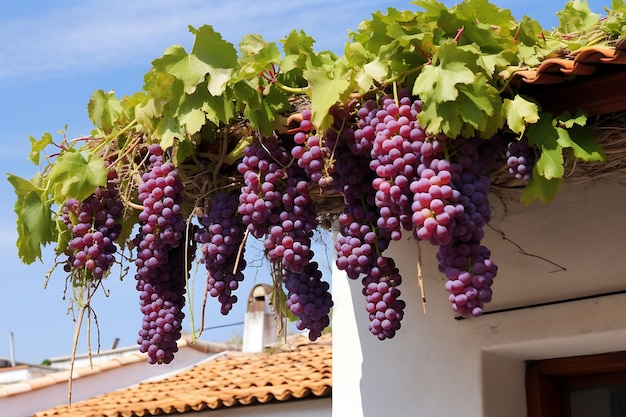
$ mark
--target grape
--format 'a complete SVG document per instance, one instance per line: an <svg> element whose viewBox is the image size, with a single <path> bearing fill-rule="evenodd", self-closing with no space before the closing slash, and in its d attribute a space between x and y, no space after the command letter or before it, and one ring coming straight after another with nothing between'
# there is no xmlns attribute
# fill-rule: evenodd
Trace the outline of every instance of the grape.
<svg viewBox="0 0 626 417"><path fill-rule="evenodd" d="M277 216L282 204L282 195L279 190L280 182L286 174L284 167L288 166L291 158L288 152L274 140L269 138L263 140L263 143L256 142L245 148L243 161L238 165L238 170L243 176L244 182L239 199L239 212L242 216L242 221L253 236L261 239L269 230L270 226L277 224L279 220Z"/></svg>
<svg viewBox="0 0 626 417"><path fill-rule="evenodd" d="M457 160L451 164L451 184L458 194L453 199L463 206L463 211L455 219L455 224L452 230L452 241L439 247L437 255L440 270L447 276L446 289L450 294L449 299L455 311L464 316L481 316L485 303L491 301L492 292L491 287L497 272L497 267L490 259L490 250L479 244L484 236L484 226L491 220L491 211L488 199L490 184L489 178L480 175L480 167L489 166L487 162L481 160L482 155L477 151L481 148L479 141L457 138L455 142L458 155ZM487 156L493 158L495 154L491 153Z"/></svg>
<svg viewBox="0 0 626 417"><path fill-rule="evenodd" d="M449 297L453 310L464 316L472 316L476 317L481 315L485 303L491 301L492 294L491 287L494 278L497 272L497 266L491 262L489 250L475 241L463 242L457 240L454 244L440 247L437 256L441 270L448 279L445 286L446 290L451 293Z"/></svg>
<svg viewBox="0 0 626 417"><path fill-rule="evenodd" d="M237 296L233 294L244 277L243 273L246 263L243 257L243 249L239 260L239 249L243 242L245 226L242 221L241 216L237 213L238 205L238 195L224 192L216 192L213 197L213 202L209 213L200 219L203 228L195 232L195 240L201 244L202 261L205 265L208 272L207 281L207 290L210 296L217 298L221 305L221 314L227 315L237 301ZM238 269L234 270L236 264Z"/></svg>
<svg viewBox="0 0 626 417"><path fill-rule="evenodd" d="M363 293L368 303L368 312L370 316L370 332L380 339L395 337L395 331L400 328L400 321L403 317L404 301L399 299L400 292L397 287L402 280L392 260L381 255L387 248L391 240L391 231L387 228L381 228L376 223L380 215L375 204L375 189L371 186L376 174L369 168L370 159L351 144L350 134L339 136L335 147L336 165L334 175L334 188L342 192L345 202L344 210L339 219L340 225L335 247L337 254L336 264L339 269L344 270L349 278L354 279L362 277ZM387 319L380 320L385 314L389 315ZM372 300L378 301L372 307Z"/></svg>
<svg viewBox="0 0 626 417"><path fill-rule="evenodd" d="M78 273L83 278L89 280L100 280L108 273L115 260L116 247L113 242L119 237L121 230L120 219L123 213L123 203L118 199L117 174L112 169L108 174L107 187L97 187L94 193L82 202L72 198L67 200L61 211L61 218L70 231L71 239L65 252L67 256L64 267L64 271Z"/></svg>
<svg viewBox="0 0 626 417"><path fill-rule="evenodd" d="M317 262L308 262L304 269L299 273L287 270L284 274L282 280L288 292L287 295L286 306L298 319L295 326L300 330L309 329L308 338L313 341L320 337L322 332L330 323L329 315L333 302L329 291L330 287L327 282L322 281L322 274L319 269ZM312 250L309 257L313 257Z"/></svg>
<svg viewBox="0 0 626 417"><path fill-rule="evenodd" d="M137 251L135 262L137 269L135 277L140 297L140 307L144 317L138 340L141 352L147 353L149 363L171 363L177 348L176 342L181 336L182 322L184 315L186 275L195 252L194 242L187 241L187 237L194 234L185 229L185 222L181 210L183 184L172 162L163 162L163 150L157 145L150 145L149 170L142 175L143 182L138 188L138 198L143 207L139 215L140 230L134 239Z"/></svg>
<svg viewBox="0 0 626 417"><path fill-rule="evenodd" d="M369 327L370 332L381 340L394 337L396 332L401 326L401 321L404 314L405 302L399 299L400 291L398 288L401 282L401 277L393 259L385 257L378 260L378 265L372 269L369 275L362 279L363 287L363 295L365 295L367 304L366 309L369 314L369 318L370 322Z"/></svg>
<svg viewBox="0 0 626 417"><path fill-rule="evenodd" d="M297 159L297 163L300 168L303 168L307 176L310 180L324 188L329 186L329 171L325 161L331 159L332 149L328 147L324 137L318 135L305 133L312 129L311 118L311 110L306 110L302 112L302 121L299 128L301 130L294 135L294 140L295 144L291 151L291 155Z"/></svg>
<svg viewBox="0 0 626 417"><path fill-rule="evenodd" d="M535 155L530 146L526 137L524 137L519 140L514 140L508 143L506 152L507 164L509 173L517 179L522 180L527 183L530 179L535 160Z"/></svg>
<svg viewBox="0 0 626 417"><path fill-rule="evenodd" d="M389 230L393 240L399 240L401 236L401 229L412 230L412 204L413 194L410 185L417 180L417 167L420 161L420 150L424 145L425 133L416 120L418 113L417 101L413 101L408 97L402 97L397 105L393 98L384 98L381 110L370 112L369 126L373 126L376 133L371 148L371 161L370 166L377 176L372 183L375 192L375 203L381 213L376 226Z"/></svg>
<svg viewBox="0 0 626 417"><path fill-rule="evenodd" d="M313 231L317 226L316 206L309 194L308 184L303 170L296 165L291 165L286 172L287 176L283 183L285 187L282 191L282 206L278 215L279 221L272 226L264 242L264 246L267 251L267 255L270 261L280 262L283 268L291 272L302 273L309 260L309 256Z"/></svg>

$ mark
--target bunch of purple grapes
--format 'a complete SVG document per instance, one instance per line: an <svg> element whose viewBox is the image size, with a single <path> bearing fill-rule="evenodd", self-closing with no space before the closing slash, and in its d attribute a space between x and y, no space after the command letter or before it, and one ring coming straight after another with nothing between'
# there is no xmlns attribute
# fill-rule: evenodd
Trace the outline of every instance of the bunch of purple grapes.
<svg viewBox="0 0 626 417"><path fill-rule="evenodd" d="M281 187L282 197L282 205L278 214L279 222L270 227L269 233L265 239L264 244L268 258L272 261L280 262L284 269L296 273L302 273L309 261L309 256L313 231L318 225L315 202L309 196L309 186L302 168L292 164L286 170L286 176Z"/></svg>
<svg viewBox="0 0 626 417"><path fill-rule="evenodd" d="M480 142L460 138L455 141L458 158L451 166L453 188L459 193L456 199L464 209L455 219L455 225L452 231L452 241L439 247L437 258L439 262L439 268L447 277L446 289L451 293L449 298L455 311L462 315L481 316L485 304L491 300L491 286L497 272L497 267L490 259L490 251L480 244L484 234L484 226L490 221L491 213L488 198L490 179L480 175L480 168L483 164L478 151Z"/></svg>
<svg viewBox="0 0 626 417"><path fill-rule="evenodd" d="M448 280L445 285L446 290L450 293L449 299L452 304L453 310L462 315L477 317L481 315L485 304L491 301L492 293L491 286L497 272L497 267L490 259L490 251L476 241L464 242L458 241L453 244L440 247L437 256L441 271L445 273Z"/></svg>
<svg viewBox="0 0 626 417"><path fill-rule="evenodd" d="M381 340L394 337L396 333L400 328L406 304L403 300L399 299L400 291L398 288L401 282L401 277L398 270L392 258L384 257L378 260L378 265L372 268L369 275L365 276L362 280L363 286L363 294L366 298L366 310L369 314L369 318L370 322L369 327L370 332Z"/></svg>
<svg viewBox="0 0 626 417"><path fill-rule="evenodd" d="M380 339L395 337L395 331L399 329L405 305L399 298L400 294L398 287L401 282L399 272L390 258L383 257L382 253L387 249L391 240L391 233L388 229L377 227L379 215L375 202L375 192L371 185L375 175L369 167L371 159L354 146L354 140L349 138L355 131L350 130L338 136L335 148L336 162L333 184L335 188L343 194L345 203L344 212L339 216L340 227L335 246L337 254L336 264L339 269L344 270L349 278L354 279L362 277L363 293L366 297L370 322L370 331ZM338 130L344 123L340 120L335 120L335 125Z"/></svg>
<svg viewBox="0 0 626 417"><path fill-rule="evenodd" d="M284 283L288 292L288 301L287 306L298 319L297 326L300 330L309 329L309 338L314 341L329 324L328 314L332 305L328 284L321 280L321 273L316 262L311 262L314 253L310 250L313 231L318 226L315 203L310 197L306 168L297 164L290 164L290 159L284 147L280 146L272 138L246 147L244 159L239 166L239 171L244 174L244 184L240 201L239 211L242 215L242 220L255 237L263 237L267 258L282 270ZM310 120L309 116L302 121Z"/></svg>
<svg viewBox="0 0 626 417"><path fill-rule="evenodd" d="M416 179L416 168L419 161L420 151L425 139L424 131L416 122L418 102L412 102L410 97L403 96L397 105L393 98L387 98L383 100L382 108L375 112L371 118L369 126L374 128L376 132L371 151L371 161L370 166L377 176L371 184L376 192L375 204L379 209L378 227L388 229L393 240L399 240L401 236L401 230L412 230L411 193L410 186Z"/></svg>
<svg viewBox="0 0 626 417"><path fill-rule="evenodd" d="M536 157L526 137L521 138L521 139L508 142L506 152L507 164L509 173L519 180L523 180L525 182L529 182L535 162Z"/></svg>
<svg viewBox="0 0 626 417"><path fill-rule="evenodd" d="M308 108L302 112L302 120L299 127L300 130L294 135L294 140L295 144L292 149L291 154L297 161L298 166L304 170L309 179L323 188L329 187L332 183L332 178L327 171L325 173L325 161L331 158L332 150L327 145L324 138L316 134L309 133L312 129L311 118L312 112Z"/></svg>
<svg viewBox="0 0 626 417"><path fill-rule="evenodd" d="M279 222L278 214L281 208L283 195L280 191L280 183L286 175L285 167L289 165L291 157L284 147L278 144L274 138L267 138L260 142L255 142L245 148L243 160L238 166L238 170L243 176L244 184L241 189L238 212L242 215L242 221L253 236L261 238L268 233L271 226Z"/></svg>
<svg viewBox="0 0 626 417"><path fill-rule="evenodd" d="M221 306L221 314L227 315L239 298L232 292L238 289L239 284L244 278L243 271L247 265L243 257L244 249L239 254L239 249L243 242L245 226L238 212L238 194L223 192L214 193L213 201L210 211L200 219L203 228L195 232L195 240L201 245L202 261L205 265L208 272L207 279L207 290L210 296L217 298Z"/></svg>
<svg viewBox="0 0 626 417"><path fill-rule="evenodd" d="M75 271L80 274L82 278L100 280L105 276L115 261L116 247L113 242L119 237L121 230L120 219L123 213L123 203L118 199L117 178L116 171L110 170L108 174L107 187L98 187L92 195L80 203L75 199L68 199L61 211L62 220L69 229L72 237L66 252L68 257L63 268L67 272Z"/></svg>
<svg viewBox="0 0 626 417"><path fill-rule="evenodd" d="M144 317L138 340L140 351L148 354L149 363L170 363L177 349L176 341L181 337L182 321L184 317L185 291L188 266L195 253L194 243L187 240L192 231L187 231L181 209L183 184L173 163L163 161L163 150L157 145L151 145L148 150L150 154L148 171L142 175L143 182L138 189L139 193L138 198L143 207L139 215L140 229L134 240L137 249L136 268L137 289L140 294L140 306Z"/></svg>
<svg viewBox="0 0 626 417"><path fill-rule="evenodd" d="M286 269L282 279L287 291L287 296L286 305L294 315L298 317L296 327L300 330L309 329L308 338L313 341L320 337L323 331L330 323L329 313L333 304L331 295L329 291L330 287L328 283L322 280L322 274L319 269L317 262L312 261L307 263L303 270L299 273ZM309 257L313 258L313 253L311 250Z"/></svg>

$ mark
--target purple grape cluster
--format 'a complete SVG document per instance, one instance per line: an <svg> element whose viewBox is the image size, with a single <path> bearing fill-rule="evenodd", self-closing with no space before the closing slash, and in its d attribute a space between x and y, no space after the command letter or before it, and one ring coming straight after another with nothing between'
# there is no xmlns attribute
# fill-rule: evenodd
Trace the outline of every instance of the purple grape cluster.
<svg viewBox="0 0 626 417"><path fill-rule="evenodd" d="M138 340L140 351L148 354L148 363L171 363L177 348L177 340L181 337L182 321L184 317L183 309L185 302L186 275L189 268L185 261L190 262L195 254L195 246L186 240L185 222L181 210L183 184L173 163L163 161L163 150L157 145L150 145L149 170L142 175L143 182L138 188L138 199L144 208L139 214L140 230L134 240L137 250L137 257L135 261L137 272L135 276L140 297L140 307L144 317Z"/></svg>
<svg viewBox="0 0 626 417"><path fill-rule="evenodd" d="M379 219L377 225L390 231L393 240L399 240L401 236L401 230L412 230L411 196L410 185L415 181L416 173L416 167L419 162L419 150L424 143L425 133L416 121L419 105L419 101L411 102L410 97L402 97L398 103L392 98L387 98L383 100L382 108L371 110L366 120L376 133L371 150L371 161L370 166L377 176L371 183L376 193L375 203L379 210Z"/></svg>
<svg viewBox="0 0 626 417"><path fill-rule="evenodd" d="M82 202L72 198L67 200L61 211L62 220L70 230L72 238L66 251L67 259L64 266L66 272L76 271L83 279L92 280L100 280L105 276L115 261L116 247L113 242L119 237L121 230L120 219L123 213L123 203L118 199L117 178L116 171L110 170L108 174L107 186L97 188L93 194Z"/></svg>
<svg viewBox="0 0 626 417"><path fill-rule="evenodd" d="M282 205L283 194L279 191L280 183L286 175L285 167L289 165L291 157L284 147L278 145L277 141L269 137L261 142L255 142L245 148L243 160L238 166L238 170L243 176L244 184L241 188L238 211L242 216L242 221L253 236L261 238L268 233L271 226L279 222L278 214Z"/></svg>
<svg viewBox="0 0 626 417"><path fill-rule="evenodd" d="M304 268L301 273L286 270L282 279L287 291L287 298L286 305L294 315L298 317L296 327L300 330L309 329L308 338L313 341L320 337L323 331L330 323L329 314L333 304L331 295L329 291L330 287L328 283L322 280L322 274L319 269L317 262L311 261ZM312 258L314 252L310 251L310 257Z"/></svg>
<svg viewBox="0 0 626 417"><path fill-rule="evenodd" d="M244 184L240 198L239 212L242 216L242 221L256 238L264 238L264 246L267 256L272 263L279 266L283 274L283 281L288 290L289 308L299 318L297 325L299 329L309 329L309 338L314 341L329 323L328 313L332 304L328 283L322 282L317 262L311 262L314 253L310 250L313 231L318 226L315 203L310 197L306 168L297 164L290 163L291 159L284 147L278 145L276 141L269 138L246 147L243 160L238 169L244 176ZM310 120L310 115L305 115L303 122Z"/></svg>
<svg viewBox="0 0 626 417"><path fill-rule="evenodd" d="M239 284L244 278L243 271L247 265L243 258L244 250L239 253L239 249L243 242L245 226L238 212L238 203L239 199L237 194L224 192L218 192L213 195L213 200L210 211L200 219L203 228L198 230L195 234L195 241L199 243L202 256L201 260L205 265L208 272L207 279L207 290L210 296L217 298L221 306L221 314L227 315L239 298L232 293L239 288Z"/></svg>
<svg viewBox="0 0 626 417"><path fill-rule="evenodd" d="M518 140L514 140L508 143L506 152L507 164L509 173L517 179L526 182L530 180L531 175L535 161L535 155L526 137L524 137Z"/></svg>
<svg viewBox="0 0 626 417"><path fill-rule="evenodd" d="M302 169L296 165L290 165L286 171L287 177L284 181L284 188L281 187L282 197L282 205L278 214L279 222L270 227L270 231L263 243L270 261L279 262L285 270L296 273L302 273L309 262L311 242L313 231L317 226L316 206L309 194L309 185Z"/></svg>
<svg viewBox="0 0 626 417"><path fill-rule="evenodd" d="M332 152L332 148L328 147L323 137L316 134L309 134L312 128L311 119L312 112L308 108L302 112L302 120L299 127L300 130L294 135L294 140L295 144L292 149L291 154L297 161L298 166L304 170L309 179L324 189L332 185L332 177L324 163L331 158Z"/></svg>
<svg viewBox="0 0 626 417"><path fill-rule="evenodd" d="M403 230L412 230L416 239L428 241L435 245L448 244L452 239L452 230L455 226L454 220L462 211L462 206L456 202L459 193L451 186L450 162L446 158L445 137L429 138L417 121L417 117L423 106L420 100L412 100L408 95L405 90L399 97L399 101L385 96L379 109L372 100L366 102L364 107L359 110L359 127L354 134L360 133L360 149L372 148L370 152L372 160L370 166L377 176L371 183L376 193L375 203L379 210L377 226L390 232L392 240L400 240Z"/></svg>
<svg viewBox="0 0 626 417"><path fill-rule="evenodd" d="M391 231L377 226L379 214L375 204L375 192L371 185L375 176L369 166L371 159L362 153L353 144L355 140L345 139L354 133L354 129L336 136L343 138L335 146L336 163L334 175L334 187L343 194L345 203L344 212L339 216L340 227L335 246L337 254L336 264L339 269L344 270L349 278L354 279L362 277L363 293L368 301L368 310L370 321L370 331L380 339L390 338L394 337L404 313L405 303L399 299L400 293L398 287L401 281L398 270L390 259L381 255L387 248L391 240ZM335 119L335 127L340 131L343 121ZM373 308L369 305L372 300L377 300ZM383 294L387 294L384 301L382 301ZM391 317L385 321L386 316Z"/></svg>
<svg viewBox="0 0 626 417"><path fill-rule="evenodd" d="M497 272L497 267L490 259L490 253L488 249L475 241L466 243L458 242L453 245L441 246L437 254L440 267L448 279L445 285L446 290L450 292L449 299L452 304L453 310L460 314L477 317L482 314L484 304L490 302L492 297L491 285Z"/></svg>
<svg viewBox="0 0 626 417"><path fill-rule="evenodd" d="M491 180L480 175L480 167L484 164L478 151L480 147L476 141L460 138L456 140L458 159L451 167L453 188L459 192L458 201L463 207L463 212L456 218L452 241L448 244L440 246L437 255L440 270L447 276L446 289L451 293L449 297L453 310L463 315L476 317L482 314L484 304L490 301L492 296L491 287L497 272L497 267L490 259L490 251L479 244L484 236L483 227L490 221L491 213L488 198Z"/></svg>
<svg viewBox="0 0 626 417"><path fill-rule="evenodd" d="M366 298L366 311L368 312L370 321L369 328L370 332L381 340L394 337L397 331L401 326L401 321L404 314L405 302L399 298L401 291L397 288L401 282L401 277L398 270L392 258L384 257L378 261L379 266L373 267L370 273L362 279L363 283L363 294Z"/></svg>

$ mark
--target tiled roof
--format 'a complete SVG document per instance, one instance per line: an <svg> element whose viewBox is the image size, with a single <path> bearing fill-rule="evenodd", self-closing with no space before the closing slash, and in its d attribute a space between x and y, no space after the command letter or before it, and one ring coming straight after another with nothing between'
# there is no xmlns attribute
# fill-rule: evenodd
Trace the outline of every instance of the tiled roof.
<svg viewBox="0 0 626 417"><path fill-rule="evenodd" d="M584 47L562 58L550 58L543 61L538 68L518 71L514 74L514 78L529 84L553 84L566 82L570 76L587 76L595 73L604 66L615 65L622 65L626 64L626 39L617 43L615 47L595 46Z"/></svg>
<svg viewBox="0 0 626 417"><path fill-rule="evenodd" d="M31 379L26 379L16 383L8 384L0 384L0 399L59 384L67 384L70 374L69 370L60 370L43 376ZM137 352L114 357L103 362L95 362L90 366L74 367L73 380L104 373L110 370L134 363L146 362L147 355ZM179 349L189 345L192 349L207 353L211 352L213 353L223 351L232 346L225 344L201 341L190 343L190 338L186 336L179 341ZM7 368L2 371L9 372L17 368ZM29 367L25 365L22 367Z"/></svg>
<svg viewBox="0 0 626 417"><path fill-rule="evenodd" d="M145 382L130 388L109 393L67 406L62 406L36 413L35 417L59 416L76 417L96 415L110 417L151 416L195 412L202 410L304 398L313 396L318 397L330 396L332 367L331 343L327 338L315 343L292 344L288 350L279 350L269 353L255 353L227 352L218 358L205 362L161 380Z"/></svg>
<svg viewBox="0 0 626 417"><path fill-rule="evenodd" d="M70 374L68 370L63 370L32 379L26 379L17 383L7 384L0 384L0 399L54 385L62 383L66 385ZM132 362L146 361L145 354L136 353L127 356L114 358L109 361L99 364L95 364L91 367L83 367L74 369L74 379L82 378L88 376L101 373L114 368L120 367ZM10 371L16 368L10 368L5 371Z"/></svg>
<svg viewBox="0 0 626 417"><path fill-rule="evenodd" d="M593 46L585 47L563 57L546 59L537 68L517 71L512 76L511 85L522 92L534 97L542 104L543 109L555 113L566 111L574 113L581 108L592 116L617 112L626 110L626 39L621 39L614 47L600 46Z"/></svg>

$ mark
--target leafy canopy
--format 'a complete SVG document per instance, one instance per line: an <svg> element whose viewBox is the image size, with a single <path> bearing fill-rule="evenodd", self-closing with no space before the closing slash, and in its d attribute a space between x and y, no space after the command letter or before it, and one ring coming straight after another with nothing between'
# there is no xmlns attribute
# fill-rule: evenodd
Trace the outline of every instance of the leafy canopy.
<svg viewBox="0 0 626 417"><path fill-rule="evenodd" d="M437 0L416 0L411 3L419 11L390 9L375 12L349 34L342 56L315 49L315 40L303 32L294 30L276 44L254 34L244 36L236 48L209 25L188 28L195 39L191 51L177 45L168 48L144 76L143 90L119 99L114 92L95 91L87 107L95 131L83 142L55 144L49 132L37 140L31 137L30 160L41 169L30 181L9 174L8 179L15 189L19 256L27 264L41 257L41 246L62 240L57 209L69 198L83 199L106 182L107 170L120 160L105 161L101 155L113 144L123 157L138 143L157 143L170 151L175 163L191 175L205 169L193 162L223 141L223 132L245 122L254 135L269 136L287 128L285 115L296 100L305 101L312 111L312 124L321 132L330 126L333 106L380 95L402 86L424 101L419 121L430 135L489 138L502 129L529 140L539 156L533 175L521 198L527 204L537 199L550 202L563 181L565 154L586 161L603 161L606 156L587 131L585 115L553 115L541 110L541 103L520 94L508 84L512 74L521 69L539 65L544 59L564 50L574 51L588 45L610 44L625 34L626 2L613 0L612 8L604 20L590 10L587 1L570 0L559 14L560 28L546 32L536 20L526 16L518 23L509 11L482 0L468 0L449 8ZM221 157L213 154L213 160L233 169L251 135L243 132ZM42 153L54 146L53 155L42 158Z"/></svg>

